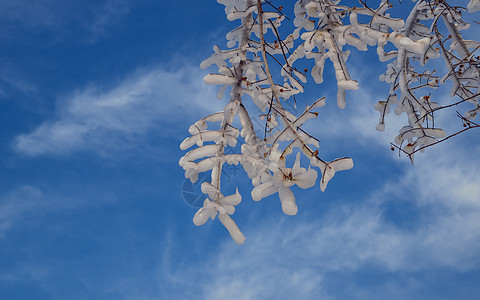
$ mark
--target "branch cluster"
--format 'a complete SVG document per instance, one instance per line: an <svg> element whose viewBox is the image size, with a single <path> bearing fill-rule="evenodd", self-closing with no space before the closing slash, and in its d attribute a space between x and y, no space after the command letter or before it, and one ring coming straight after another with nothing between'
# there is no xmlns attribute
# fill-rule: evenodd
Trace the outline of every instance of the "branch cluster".
<svg viewBox="0 0 480 300"><path fill-rule="evenodd" d="M222 86L217 98L222 99L225 91L230 90L230 99L223 111L212 114L194 123L189 130L191 135L180 144L182 150L197 146L179 160L186 177L196 183L200 172L211 172L210 182L202 182L201 189L208 197L194 217L194 224L201 225L217 216L237 243L242 244L246 238L231 217L242 198L239 192L225 197L221 190L221 174L225 164L241 165L252 181L251 198L256 201L277 193L284 213L293 216L298 210L291 187L295 185L303 189L314 186L320 170L320 190L324 191L328 183L338 171L347 170L353 167L353 160L344 156L329 162L319 157L318 141L301 128L305 122L318 116L317 110L325 105L325 98L318 99L296 116L283 106L303 92L308 70L299 71L295 63L304 58L312 61L311 76L317 84L322 83L324 66L327 59L333 63L338 90L337 101L338 108L346 108L345 91L358 89L358 82L351 78L346 65L350 52L344 46L350 46L364 52L370 47L376 47L380 61L391 61L381 79L392 86L387 100L378 102L375 107L380 113L379 131L384 131L385 117L393 104L395 113L408 115L408 125L404 126L396 139L397 147L414 159L412 154L447 137L442 129L434 127L434 111L445 108L431 100L429 95L417 96L420 88L434 88L450 79L453 83L452 96L460 96L460 102L472 103L475 107L461 117L470 129L477 125L471 121L479 112L478 89L479 78L478 59L475 53L479 46L477 42L464 40L459 32L469 27L461 18L461 8L449 6L445 1L419 0L406 20L391 17L388 11L392 6L388 0L382 0L375 9L368 6L366 1L359 0L356 6L341 5L339 0L297 0L294 9L294 32L282 39L279 27L286 19L281 6L274 6L270 0L216 0L224 5L228 21L240 20L241 25L227 34L227 51L215 46L213 55L201 63L201 68L217 65L218 71L205 76L204 83ZM416 71L415 64L425 66L430 59L443 56L449 73L440 78L426 68L423 72ZM265 124L263 137L257 133L251 118L260 118ZM262 113L256 116L243 105L249 98ZM241 142L241 153L225 153L226 146L235 146ZM479 1L471 0L467 7L472 12L480 9ZM273 76L269 62L278 63L279 75ZM442 34L438 25L441 20L449 32L448 38ZM287 155L296 155L292 166L287 165ZM309 161L306 167L301 166L301 155ZM385 51L387 43L395 50ZM274 81L283 77L281 84Z"/></svg>

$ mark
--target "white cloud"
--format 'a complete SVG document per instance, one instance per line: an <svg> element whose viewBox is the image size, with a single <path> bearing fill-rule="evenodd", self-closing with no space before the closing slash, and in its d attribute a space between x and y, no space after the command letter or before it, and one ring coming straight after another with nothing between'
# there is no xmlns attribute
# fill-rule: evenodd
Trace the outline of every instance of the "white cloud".
<svg viewBox="0 0 480 300"><path fill-rule="evenodd" d="M2 238L13 228L28 224L33 224L38 221L41 217L48 213L55 213L88 207L88 208L116 201L115 197L107 192L102 192L101 200L87 201L84 199L93 199L94 197L90 195L85 196L81 199L75 197L63 195L54 191L45 191L34 186L28 185L20 185L15 187L10 191L0 195L0 238Z"/></svg>
<svg viewBox="0 0 480 300"><path fill-rule="evenodd" d="M10 71L6 71L5 69L0 72L0 95L7 95L10 93L10 89L17 91L30 96L34 95L37 91L37 87L23 79L19 79L17 75Z"/></svg>
<svg viewBox="0 0 480 300"><path fill-rule="evenodd" d="M91 26L91 30L95 36L93 38L95 39L105 34L106 28L118 22L121 18L123 16L129 12L129 6L127 0L108 0L100 11L97 15Z"/></svg>
<svg viewBox="0 0 480 300"><path fill-rule="evenodd" d="M44 199L41 191L31 186L22 186L17 188L10 193L1 197L0 206L0 236L3 236L7 230L27 214L42 206L42 202Z"/></svg>
<svg viewBox="0 0 480 300"><path fill-rule="evenodd" d="M0 7L2 7L0 14L0 34L1 36L13 39L22 39L24 34L27 36L36 32L55 32L55 40L46 39L44 43L53 42L57 42L65 37L74 37L74 42L93 42L107 33L107 29L112 25L120 21L123 16L129 12L129 0L102 0L86 4L82 2L71 0L44 0L40 1L18 0L13 1L7 0L0 0ZM68 43L72 43L71 39Z"/></svg>
<svg viewBox="0 0 480 300"><path fill-rule="evenodd" d="M243 263L255 263L258 268L250 268L231 270L230 274L222 274L222 280L215 280L209 285L205 286L205 299L270 299L292 299L296 297L303 299L314 294L321 299L328 299L322 291L322 276L310 268L286 269L281 266L277 267L271 264L265 265L265 263L255 260L248 260Z"/></svg>
<svg viewBox="0 0 480 300"><path fill-rule="evenodd" d="M15 139L14 148L17 152L33 156L43 154L67 154L77 150L92 150L102 153L115 150L133 147L148 133L156 130L155 134L166 135L171 134L173 123L178 122L204 111L212 112L216 108L220 109L220 102L215 100L215 88L205 86L202 80L202 74L199 69L189 68L184 68L174 72L169 72L159 68L149 70L141 70L108 89L95 86L78 91L60 101L56 120L45 122L29 133L20 135Z"/></svg>
<svg viewBox="0 0 480 300"><path fill-rule="evenodd" d="M17 22L29 27L39 26L48 27L58 23L59 18L63 18L63 14L55 14L60 10L62 10L63 6L61 2L54 0L47 0L40 2L34 2L26 0L8 1L10 0L0 0L2 8L0 15L4 21L12 21Z"/></svg>

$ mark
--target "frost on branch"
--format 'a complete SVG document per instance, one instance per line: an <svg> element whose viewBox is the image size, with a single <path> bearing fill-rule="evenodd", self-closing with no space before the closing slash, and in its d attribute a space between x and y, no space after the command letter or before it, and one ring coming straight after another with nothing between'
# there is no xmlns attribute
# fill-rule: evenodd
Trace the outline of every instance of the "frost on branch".
<svg viewBox="0 0 480 300"><path fill-rule="evenodd" d="M472 13L480 10L480 0L471 0L468 5L467 7L469 12Z"/></svg>
<svg viewBox="0 0 480 300"><path fill-rule="evenodd" d="M433 1L423 0L417 2L411 11L403 27L391 32L388 38L383 41L378 50L380 61L394 59L388 64L387 71L379 78L390 85L390 94L385 101L378 102L375 107L380 113L380 120L377 130L383 131L385 127L385 115L389 113L391 105L396 105L394 111L397 116L404 113L408 116L408 124L401 129L396 139L394 146L409 156L412 161L414 153L449 138L444 130L436 126L435 112L455 106L465 102L473 106L463 116L458 114L465 128L451 135L452 136L471 128L479 126L472 121L479 112L479 84L480 78L478 49L480 44L475 41L464 40L460 31L469 29L469 25L461 18L464 8L451 6L447 1ZM452 87L450 95L458 97L455 103L440 105L437 101L433 101L431 93L428 89L436 89L447 81L451 81ZM442 76L435 74L435 69L430 66L431 60L442 56L447 72ZM385 56L382 47L387 41L391 42L396 49ZM468 3L468 11L473 12L479 9L478 1L473 0ZM392 36L403 37L397 42L392 41Z"/></svg>
<svg viewBox="0 0 480 300"><path fill-rule="evenodd" d="M275 193L278 193L282 206L283 212L288 215L294 215L297 213L298 209L295 203L295 198L290 188L292 186L296 184L302 189L306 189L314 186L317 178L317 172L314 170L309 168L308 170L300 167L300 151L297 154L296 160L292 168L287 168L284 166L280 166L270 175L266 176L262 183L254 188L251 193L253 200L258 201Z"/></svg>
<svg viewBox="0 0 480 300"><path fill-rule="evenodd" d="M347 68L347 60L350 54L350 50L344 50L345 46L361 51L367 51L369 47L376 47L380 62L390 62L385 73L379 78L390 85L390 93L386 100L378 102L374 107L381 114L376 129L382 132L385 128L385 115L389 113L393 106L396 115L405 114L409 121L401 131L396 140L401 142L394 146L407 154L413 162L413 154L448 138L445 133L434 135L429 135L432 131L423 129L434 129L437 133L443 130L435 125L435 112L439 110L449 108L465 102L473 106L460 117L465 128L460 132L480 126L472 121L480 111L478 86L479 82L479 42L464 40L461 31L469 29L469 25L461 17L466 8L453 6L444 0L418 0L406 20L392 17L389 12L394 6L388 0L376 1L378 6L367 5L367 1L300 0L295 3L294 37L300 36L304 42L300 44L289 58L284 70L301 58L313 59L315 63L311 72L316 83L322 83L324 66L327 59L332 61L338 86L337 101L339 108L345 108L345 91L359 88L357 82L351 78ZM435 89L447 81L452 83L451 96L457 96L457 102L440 105L437 101L432 101L433 96L427 89ZM435 74L435 68L431 66L431 60L442 56L448 71L442 76ZM467 6L469 12L478 11L480 5L478 0L470 0ZM407 130L409 138L404 137Z"/></svg>
<svg viewBox="0 0 480 300"><path fill-rule="evenodd" d="M344 157L328 162L318 156L319 142L302 128L304 123L318 117L318 109L325 105L325 98L321 98L305 108L300 114L294 114L283 108L286 102L297 103L296 98L303 93L305 84L311 75L316 84L322 83L324 70L327 60L332 63L337 84L337 104L339 108L346 108L346 91L359 89L358 83L350 74L347 67L350 51L375 49L380 62L387 62L386 71L379 78L390 86L389 96L373 105L380 115L376 130L385 131L385 117L392 110L398 115L405 114L407 122L399 131L392 149L398 148L412 160L415 153L468 129L480 127L474 120L480 111L479 100L479 42L463 39L462 32L471 26L461 19L462 12L474 12L480 10L479 0L465 2L466 8L453 6L444 0L416 0L407 19L392 17L390 12L395 7L387 0L370 1L312 0L297 0L294 5L293 32L288 35L282 35L281 24L290 20L283 12L282 7L265 0L216 0L224 5L227 19L241 24L226 35L228 50L214 46L212 55L201 63L201 69L215 65L218 70L203 77L206 84L220 86L217 98L222 99L228 89L230 100L221 112L214 113L194 123L189 130L191 135L180 144L182 150L192 149L178 162L185 171L185 176L193 182L197 181L201 172L210 172L210 182L202 183L202 191L209 196L194 218L194 224L201 225L217 216L237 243L243 243L245 238L231 216L242 199L238 191L234 195L222 196L221 176L224 165L241 165L252 182L251 198L256 201L272 195L279 198L284 214L293 215L298 211L294 194L295 186L304 189L312 187L319 177L320 190L324 191L335 173L353 168L352 159ZM465 128L448 136L444 130L437 126L436 111L456 107L461 104L469 106L466 112L458 114ZM442 104L430 92L447 82L451 83L451 96L458 102ZM432 64L433 59L442 57L447 71L443 74L438 74ZM241 144L241 154L226 153L226 147ZM297 68L301 61L308 61L312 67L301 70ZM252 121L258 118L265 128L255 128ZM297 155L292 166L287 157L292 154ZM309 164L301 165L301 156ZM253 105L260 115L252 110Z"/></svg>
<svg viewBox="0 0 480 300"><path fill-rule="evenodd" d="M386 12L389 6L387 1L382 1L377 9L372 9L360 1L353 7L343 5L338 1L328 0L324 1L300 0L295 4L295 18L294 23L297 27L293 36L300 36L301 29L305 31L300 37L304 41L289 59L289 63L293 64L295 60L302 58L313 59L315 63L312 69L311 73L316 83L322 83L324 67L326 59L331 60L334 66L338 89L337 102L339 108L345 108L345 90L358 90L358 82L351 78L346 63L351 51L342 49L346 44L362 51L366 51L369 46L374 46L386 39L389 31L403 27L403 20L392 18ZM358 15L366 16L370 21L364 24L358 21ZM400 39L391 38L395 42L400 43Z"/></svg>
<svg viewBox="0 0 480 300"><path fill-rule="evenodd" d="M199 173L210 172L210 182L202 182L202 192L209 196L194 217L194 224L198 226L217 216L237 244L242 244L245 238L232 218L236 205L240 204L242 198L237 191L234 195L224 196L221 191L221 173L225 164L240 164L251 180L253 187L251 193L252 199L256 201L273 194L277 194L284 214L293 215L298 211L292 187L296 185L304 190L315 185L318 173L315 168L319 169L322 176L320 187L323 192L328 182L337 171L346 170L354 167L351 158L339 158L330 163L318 157L318 141L301 128L306 121L317 118L318 114L317 109L325 105L325 97L316 101L297 116L286 110L282 105L287 101L293 101L293 97L303 92L302 82L306 82L306 75L292 67L293 60L288 58L290 51L294 46L294 34L282 39L278 30L285 17L279 8L269 5L272 11L263 11L266 1L248 0L217 0L224 5L228 20L240 20L241 25L227 34L228 50L222 50L215 46L213 55L200 64L203 69L215 64L218 72L205 75L205 84L220 85L219 99L223 98L223 93L230 88L230 99L223 111L212 114L194 123L189 130L190 136L183 141L180 146L183 151L195 147L180 159L179 164L185 171L185 176L193 182L198 180ZM270 70L268 56L275 62L285 61L280 74L284 80L283 84L277 84ZM338 84L343 90L356 88L356 84L346 74ZM259 136L254 127L252 118L259 118L265 122L264 132ZM225 150L227 146L234 146L241 142L241 154L227 154ZM246 109L252 105L243 104L251 101L262 113L261 117ZM287 156L296 152L296 158L293 166L287 168ZM300 159L303 153L310 165L305 168L300 165ZM339 60L331 59L343 66L346 56Z"/></svg>

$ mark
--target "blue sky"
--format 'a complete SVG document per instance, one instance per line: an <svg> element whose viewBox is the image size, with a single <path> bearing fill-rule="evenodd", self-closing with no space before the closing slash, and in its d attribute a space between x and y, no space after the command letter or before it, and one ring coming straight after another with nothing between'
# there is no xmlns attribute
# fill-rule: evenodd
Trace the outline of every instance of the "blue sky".
<svg viewBox="0 0 480 300"><path fill-rule="evenodd" d="M250 183L241 172L227 168L224 189L229 193L237 187L244 197L234 216L247 239L243 246L236 246L218 220L196 228L191 220L197 208L186 202L184 171L177 164L184 152L177 146L188 134L188 127L199 118L222 109L223 104L215 98L218 88L204 85L202 78L209 70L200 70L199 63L210 55L214 44L225 47L225 34L237 25L226 21L223 7L214 1L110 0L93 1L49 0L44 1L0 0L0 228L0 299L290 299L294 297L304 299L476 299L480 293L480 209L479 160L480 142L478 133L473 131L416 156L415 167L389 150L389 143L404 120L391 118L384 133L375 132L378 116L372 105L388 93L388 87L377 79L387 66L375 62L375 56L352 55L349 61L352 77L359 80L361 89L347 94L347 109L340 111L335 106L336 89L329 70L322 86L311 85L298 103L305 106L323 95L327 97L327 106L320 111L318 120L305 128L320 139L320 153L329 160L346 154L354 159L355 168L337 175L322 194L318 185L306 191L295 190L299 211L296 216L283 215L278 199L270 197L257 203L250 199ZM444 114L444 128L454 128L458 123L453 114ZM439 91L438 98L448 101L445 91ZM198 195L199 187L194 185L190 195Z"/></svg>

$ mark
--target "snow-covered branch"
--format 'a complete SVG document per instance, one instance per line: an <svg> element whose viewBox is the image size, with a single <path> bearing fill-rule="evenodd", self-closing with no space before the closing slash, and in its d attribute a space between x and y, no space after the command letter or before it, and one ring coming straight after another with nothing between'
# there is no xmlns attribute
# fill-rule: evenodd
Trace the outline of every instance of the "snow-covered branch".
<svg viewBox="0 0 480 300"><path fill-rule="evenodd" d="M293 32L285 35L280 26L288 19L281 7L268 0L216 0L224 5L228 21L240 21L240 26L227 33L227 49L223 50L216 46L212 55L200 64L203 69L216 65L217 71L204 77L205 84L222 86L217 97L221 100L226 91L230 91L229 100L222 112L217 112L194 123L189 130L191 136L182 141L181 150L193 148L181 158L179 164L185 171L185 176L195 183L201 172L210 172L210 182L202 182L202 192L208 196L202 208L195 214L194 223L200 225L217 216L237 243L242 244L246 239L231 216L243 198L237 189L235 194L227 196L222 194L221 175L225 164L241 165L252 182L251 198L256 201L277 193L283 212L292 216L298 211L292 186L296 185L303 189L311 188L319 180L320 191L324 190L337 172L353 168L353 160L345 156L329 162L319 157L319 142L301 127L304 123L319 116L318 110L324 106L326 100L323 96L296 115L285 108L285 103L292 102L304 92L304 87L309 77L308 69L298 70L299 61L312 61L311 76L317 84L322 84L326 60L332 61L338 89L336 100L339 108L346 108L346 91L359 89L359 85L347 69L350 50L367 51L374 46L381 62L389 61L386 72L379 78L391 86L388 97L374 106L381 113L377 130L384 131L385 117L393 108L397 115L405 113L409 123L399 130L394 146L413 159L413 154L478 125L472 121L479 112L479 42L464 39L460 31L470 28L461 18L463 8L450 6L445 0L417 0L407 19L392 17L389 12L394 6L387 0L379 0L374 8L364 0L352 1L328 0L297 0L294 7ZM435 111L469 102L473 107L460 117L467 128L448 136L444 130L436 126ZM437 88L448 80L453 83L451 95L461 98L454 103L440 104L432 100L431 93L423 91ZM444 76L437 75L429 63L436 57L443 57L447 71ZM479 1L473 0L466 5L469 12L480 10ZM226 153L226 147L241 144L241 153ZM289 166L287 155L295 155L294 164ZM264 128L255 128L253 119L264 124ZM301 167L302 156L308 165Z"/></svg>

